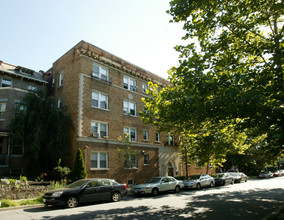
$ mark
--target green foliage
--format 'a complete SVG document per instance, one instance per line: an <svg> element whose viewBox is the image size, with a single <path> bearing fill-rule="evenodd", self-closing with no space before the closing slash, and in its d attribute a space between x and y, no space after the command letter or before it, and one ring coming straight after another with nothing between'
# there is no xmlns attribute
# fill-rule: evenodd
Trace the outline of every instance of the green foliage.
<svg viewBox="0 0 284 220"><path fill-rule="evenodd" d="M25 108L20 109L16 109L17 114L15 115L15 119L11 121L10 126L12 136L11 141L11 145L24 146L24 158L29 161L28 166L27 173L30 177L34 177L43 172L48 173L56 166L58 159L64 156L63 147L67 140L66 133L67 130L65 126L69 126L71 122L69 118L63 115L63 110L60 110L55 106L53 97L49 97L46 90L41 90L36 93L34 92L30 92L24 97L23 102L25 104Z"/></svg>
<svg viewBox="0 0 284 220"><path fill-rule="evenodd" d="M87 178L87 174L84 161L83 156L82 150L79 148L76 154L76 156L73 169L72 170L70 173L70 179L72 182L80 179L84 179Z"/></svg>
<svg viewBox="0 0 284 220"><path fill-rule="evenodd" d="M49 186L48 189L49 190L53 190L57 189L64 188L67 186L67 180L63 180L59 181L51 181Z"/></svg>
<svg viewBox="0 0 284 220"><path fill-rule="evenodd" d="M68 167L64 167L60 166L61 162L61 159L59 159L58 166L56 167L54 167L53 171L51 173L51 178L56 181L67 180L68 177L71 171L70 170Z"/></svg>
<svg viewBox="0 0 284 220"><path fill-rule="evenodd" d="M1 206L0 208L14 207L18 206L31 205L42 204L42 196L40 196L34 199L17 200L3 199L0 200L1 202Z"/></svg>
<svg viewBox="0 0 284 220"><path fill-rule="evenodd" d="M20 176L20 181L23 182L27 182L27 177L25 176Z"/></svg>
<svg viewBox="0 0 284 220"><path fill-rule="evenodd" d="M283 71L283 48L284 44L283 15L284 9L281 1L273 0L228 0L222 1L214 0L210 1L204 0L197 1L179 0L171 0L169 13L172 17L172 22L184 22L184 28L187 32L183 38L189 44L176 46L176 50L180 53L180 66L172 68L169 72L172 85L161 88L157 85L150 84L149 97L144 98L145 108L141 115L144 122L156 125L162 131L179 132L184 135L190 157L198 160L200 164L206 164L206 161L218 165L222 164L226 158L226 154L243 154L252 145L251 140L264 135L267 147L263 148L263 153L269 158L277 157L283 153L284 134L283 123L284 116Z"/></svg>

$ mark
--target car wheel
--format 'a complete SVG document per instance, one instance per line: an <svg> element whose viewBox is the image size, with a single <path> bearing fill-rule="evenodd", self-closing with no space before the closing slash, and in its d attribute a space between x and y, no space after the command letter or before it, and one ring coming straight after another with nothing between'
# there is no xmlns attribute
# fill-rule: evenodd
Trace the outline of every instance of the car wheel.
<svg viewBox="0 0 284 220"><path fill-rule="evenodd" d="M114 202L118 202L121 198L121 194L118 192L114 192L111 197L111 201Z"/></svg>
<svg viewBox="0 0 284 220"><path fill-rule="evenodd" d="M245 178L245 182L247 182L247 178Z"/></svg>
<svg viewBox="0 0 284 220"><path fill-rule="evenodd" d="M159 194L159 190L156 188L155 187L152 191L152 195L155 196L157 196Z"/></svg>
<svg viewBox="0 0 284 220"><path fill-rule="evenodd" d="M176 186L174 192L175 190L175 194L176 193L180 192L180 187L178 186Z"/></svg>
<svg viewBox="0 0 284 220"><path fill-rule="evenodd" d="M201 189L201 185L198 183L196 187L197 190Z"/></svg>
<svg viewBox="0 0 284 220"><path fill-rule="evenodd" d="M214 183L212 181L210 184L211 189L214 185Z"/></svg>
<svg viewBox="0 0 284 220"><path fill-rule="evenodd" d="M78 205L78 201L77 197L73 196L72 196L68 198L65 205L67 206L65 207L72 208L73 208L77 206Z"/></svg>

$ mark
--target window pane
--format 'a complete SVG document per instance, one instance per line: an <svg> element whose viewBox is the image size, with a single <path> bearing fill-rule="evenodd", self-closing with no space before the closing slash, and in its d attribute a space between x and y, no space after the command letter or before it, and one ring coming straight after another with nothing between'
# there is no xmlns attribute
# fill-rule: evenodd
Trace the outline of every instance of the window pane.
<svg viewBox="0 0 284 220"><path fill-rule="evenodd" d="M107 135L107 125L105 124L100 124L100 137L108 136Z"/></svg>
<svg viewBox="0 0 284 220"><path fill-rule="evenodd" d="M93 168L97 168L97 161L98 163L97 158L97 153L91 153L91 167Z"/></svg>
<svg viewBox="0 0 284 220"><path fill-rule="evenodd" d="M128 77L124 77L124 88L127 89L128 89Z"/></svg>
<svg viewBox="0 0 284 220"><path fill-rule="evenodd" d="M98 127L96 122L91 122L91 132L94 133L98 133Z"/></svg>
<svg viewBox="0 0 284 220"><path fill-rule="evenodd" d="M107 168L107 157L106 153L100 153L100 168Z"/></svg>
<svg viewBox="0 0 284 220"><path fill-rule="evenodd" d="M96 77L99 77L99 67L95 65L93 65L93 71L92 75Z"/></svg>

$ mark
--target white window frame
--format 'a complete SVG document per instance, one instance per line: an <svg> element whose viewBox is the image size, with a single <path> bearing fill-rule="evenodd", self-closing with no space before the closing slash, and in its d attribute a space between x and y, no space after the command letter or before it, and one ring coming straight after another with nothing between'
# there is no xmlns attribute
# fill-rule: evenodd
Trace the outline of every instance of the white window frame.
<svg viewBox="0 0 284 220"><path fill-rule="evenodd" d="M28 88L29 91L37 91L37 87L32 85L29 85Z"/></svg>
<svg viewBox="0 0 284 220"><path fill-rule="evenodd" d="M93 77L98 78L105 81L109 81L109 72L108 68L105 67L95 63L93 64L92 75Z"/></svg>
<svg viewBox="0 0 284 220"><path fill-rule="evenodd" d="M1 86L2 87L12 87L12 79L6 77L2 77Z"/></svg>
<svg viewBox="0 0 284 220"><path fill-rule="evenodd" d="M135 92L137 92L137 89L138 87L135 79L127 76L124 76L123 81L123 87L128 90Z"/></svg>
<svg viewBox="0 0 284 220"><path fill-rule="evenodd" d="M171 146L174 146L174 135L172 135L168 134L167 137L167 144ZM171 144L171 142L172 142L172 143Z"/></svg>
<svg viewBox="0 0 284 220"><path fill-rule="evenodd" d="M148 141L149 139L149 131L146 129L144 129L143 132L143 139L144 141Z"/></svg>
<svg viewBox="0 0 284 220"><path fill-rule="evenodd" d="M64 73L62 70L59 74L59 87L64 85L63 84Z"/></svg>
<svg viewBox="0 0 284 220"><path fill-rule="evenodd" d="M142 83L142 92L145 93L146 93L146 91L148 88L148 84L146 83Z"/></svg>
<svg viewBox="0 0 284 220"><path fill-rule="evenodd" d="M133 153L128 153L124 154L124 169L137 169L138 167L138 158L137 154Z"/></svg>
<svg viewBox="0 0 284 220"><path fill-rule="evenodd" d="M158 132L156 132L155 136L155 140L156 142L160 142L160 133Z"/></svg>
<svg viewBox="0 0 284 220"><path fill-rule="evenodd" d="M99 138L108 137L108 123L96 121L91 121L91 134L94 136ZM104 127L105 125L106 131L102 130L103 125ZM105 135L102 135L102 132L105 132ZM97 131L94 129L97 128Z"/></svg>
<svg viewBox="0 0 284 220"><path fill-rule="evenodd" d="M92 170L103 169L108 169L108 153L106 152L91 152L90 160L91 162L91 168ZM106 162L105 167L101 167L101 162L103 162L104 160L101 160L103 154L104 156L105 154L105 164ZM95 163L95 160L96 162L96 166L92 166L92 162ZM97 159L96 161L95 158L92 156L95 156L96 154Z"/></svg>
<svg viewBox="0 0 284 220"><path fill-rule="evenodd" d="M136 107L136 103L125 100L124 101L123 106L124 110L124 114L125 114L133 116L137 116L136 112L137 114Z"/></svg>
<svg viewBox="0 0 284 220"><path fill-rule="evenodd" d="M7 107L7 103L5 102L0 102L0 120L5 120Z"/></svg>
<svg viewBox="0 0 284 220"><path fill-rule="evenodd" d="M136 142L137 140L137 132L136 128L128 127L124 127L124 132L123 130L124 134L124 136L125 138L127 133L128 133L130 138L131 143L132 142ZM133 132L134 134L135 137L132 136Z"/></svg>
<svg viewBox="0 0 284 220"><path fill-rule="evenodd" d="M108 94L102 93L98 91L92 91L92 101L91 106L95 108L103 109L108 110ZM98 102L98 106L93 105L93 100L97 101ZM106 105L104 109L102 106L102 104L104 101L106 102L105 106ZM97 100L95 96L97 96L98 99ZM105 98L106 100L102 100Z"/></svg>
<svg viewBox="0 0 284 220"><path fill-rule="evenodd" d="M62 107L62 98L60 96L58 99L58 104L57 105L58 109L61 109Z"/></svg>

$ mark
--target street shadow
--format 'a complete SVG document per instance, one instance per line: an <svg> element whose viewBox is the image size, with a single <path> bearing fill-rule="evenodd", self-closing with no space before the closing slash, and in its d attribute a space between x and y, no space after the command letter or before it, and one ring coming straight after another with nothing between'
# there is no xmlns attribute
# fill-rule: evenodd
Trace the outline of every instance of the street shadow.
<svg viewBox="0 0 284 220"><path fill-rule="evenodd" d="M56 217L50 216L44 216L45 219L51 219L55 220L60 219L133 219L141 220L156 219L227 219L233 220L236 219L240 219L259 220L266 216L279 207L284 204L284 188L277 188L279 189L265 190L255 189L253 190L237 192L230 192L210 193L210 189L205 189L206 194L200 195L196 194L195 191L185 191L175 195L182 196L181 202L186 204L181 204L181 208L172 207L167 205L160 208L157 208L149 205L145 205L137 207L133 207L129 206L124 208L115 208L115 202L112 210L91 210L87 211L85 210L78 214L68 215L68 209L66 209L66 215L61 215ZM59 209L55 207L50 208L25 209L28 212L38 212ZM126 200L133 200L133 204L135 204L135 200L142 200L144 197L133 197ZM152 198L154 199L165 196L172 200L172 196L167 194L154 197ZM90 206L91 209L95 209L95 206Z"/></svg>

